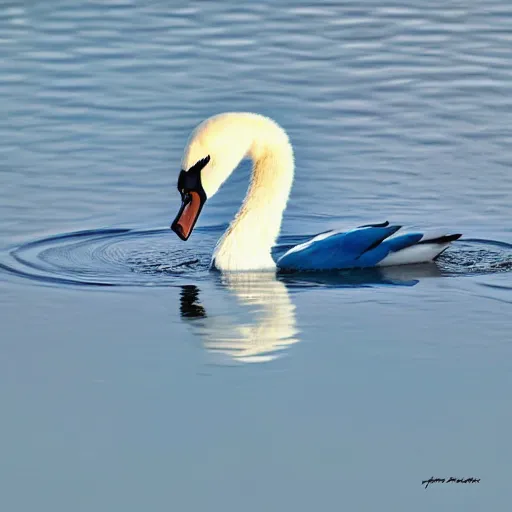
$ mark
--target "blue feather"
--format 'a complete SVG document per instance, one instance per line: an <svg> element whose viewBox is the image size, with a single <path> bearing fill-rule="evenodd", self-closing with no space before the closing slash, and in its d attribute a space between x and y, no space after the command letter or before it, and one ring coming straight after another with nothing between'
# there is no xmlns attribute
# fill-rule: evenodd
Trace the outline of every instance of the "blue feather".
<svg viewBox="0 0 512 512"><path fill-rule="evenodd" d="M280 269L303 270L319 270L364 267L374 266L392 251L393 245L385 246L382 242L397 231L401 226L379 226L374 227L368 226L345 232L332 232L332 234L322 234L305 243L295 247L283 255L277 262Z"/></svg>
<svg viewBox="0 0 512 512"><path fill-rule="evenodd" d="M431 245L439 245L439 251L434 246L434 251L427 249L425 254L426 260L418 259L418 253L408 253L410 262L431 261L442 252L448 243L459 238L461 234L449 235L428 239L421 233L409 233L390 238L401 226L391 226L386 222L381 224L366 225L346 232L338 232L334 231L321 233L307 242L296 246L288 250L277 262L278 267L283 270L306 271L319 271L326 270L374 267L382 263L389 264L389 260L382 262L387 256L420 244ZM408 262L406 257L400 264Z"/></svg>
<svg viewBox="0 0 512 512"><path fill-rule="evenodd" d="M409 233L411 234L406 234L395 237L384 241L382 244L388 246L391 252L395 252L404 249L413 245L419 242L422 238L424 234L418 233Z"/></svg>

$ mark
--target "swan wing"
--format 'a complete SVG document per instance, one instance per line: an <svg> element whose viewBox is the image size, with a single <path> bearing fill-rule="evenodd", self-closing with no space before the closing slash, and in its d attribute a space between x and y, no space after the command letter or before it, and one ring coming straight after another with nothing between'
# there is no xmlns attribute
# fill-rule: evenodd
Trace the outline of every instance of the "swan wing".
<svg viewBox="0 0 512 512"><path fill-rule="evenodd" d="M401 227L387 223L367 225L346 232L330 231L316 236L307 242L296 246L287 251L277 262L278 267L284 270L319 270L361 268L378 266L395 265L431 261L447 248L450 242L460 237L460 235L448 235L427 237L421 233L408 233L392 237Z"/></svg>
<svg viewBox="0 0 512 512"><path fill-rule="evenodd" d="M421 234L421 238L413 243L405 245L397 250L393 247L387 256L377 263L377 266L387 266L409 264L429 262L433 261L448 248L451 242L460 238L462 234L435 235ZM385 243L392 243L407 235L404 235L385 241Z"/></svg>

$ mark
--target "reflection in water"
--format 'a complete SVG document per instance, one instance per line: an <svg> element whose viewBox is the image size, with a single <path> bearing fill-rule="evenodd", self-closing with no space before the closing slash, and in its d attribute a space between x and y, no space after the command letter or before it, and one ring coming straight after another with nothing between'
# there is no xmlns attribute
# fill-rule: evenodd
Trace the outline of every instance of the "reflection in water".
<svg viewBox="0 0 512 512"><path fill-rule="evenodd" d="M286 274L282 275L282 279L285 280L289 287L311 288L313 286L322 286L332 288L355 288L381 286L413 286L419 283L419 278L434 277L440 277L444 275L437 265L432 263L419 264L383 267L374 267L363 269L352 269L335 272L301 272Z"/></svg>
<svg viewBox="0 0 512 512"><path fill-rule="evenodd" d="M180 311L183 318L188 319L201 337L206 348L213 353L228 358L229 362L265 362L275 359L283 349L298 341L294 307L284 283L277 280L274 273L239 273L220 276L221 283L238 301L226 311L213 315L208 315L199 301L199 289L194 285L182 286Z"/></svg>
<svg viewBox="0 0 512 512"><path fill-rule="evenodd" d="M183 318L204 318L207 316L205 310L199 302L199 288L194 285L183 285L182 288L181 294L180 313Z"/></svg>
<svg viewBox="0 0 512 512"><path fill-rule="evenodd" d="M312 273L276 275L272 273L236 273L220 274L220 284L230 292L228 297L221 293L205 307L201 304L200 289L194 285L182 286L180 307L181 317L190 323L197 332L209 352L219 357L218 362L266 362L277 358L288 346L299 341L295 315L295 308L288 289L297 291L319 287L355 288L373 286L413 286L418 283L420 277L435 277L443 275L434 264L397 267L375 268L365 270L323 273ZM224 304L229 297L236 299L235 304Z"/></svg>

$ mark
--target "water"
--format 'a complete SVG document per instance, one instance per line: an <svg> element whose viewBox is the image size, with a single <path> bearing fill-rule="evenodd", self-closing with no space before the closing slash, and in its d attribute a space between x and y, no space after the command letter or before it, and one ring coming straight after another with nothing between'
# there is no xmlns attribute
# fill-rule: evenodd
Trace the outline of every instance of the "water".
<svg viewBox="0 0 512 512"><path fill-rule="evenodd" d="M1 505L4 510L327 510L335 509L452 510L504 509L511 499L508 476L512 419L508 406L511 370L512 208L511 8L507 2L327 2L189 3L184 7L130 1L96 2L3 2L0 11L0 302ZM255 111L275 118L289 133L296 153L296 178L276 253L321 231L389 220L413 229L441 228L465 234L435 265L322 275L224 276L207 271L211 251L242 199L251 167L245 162L205 208L193 236L185 245L168 228L180 204L175 186L183 147L194 125L212 114L234 110ZM480 484L420 486L429 477L480 477Z"/></svg>

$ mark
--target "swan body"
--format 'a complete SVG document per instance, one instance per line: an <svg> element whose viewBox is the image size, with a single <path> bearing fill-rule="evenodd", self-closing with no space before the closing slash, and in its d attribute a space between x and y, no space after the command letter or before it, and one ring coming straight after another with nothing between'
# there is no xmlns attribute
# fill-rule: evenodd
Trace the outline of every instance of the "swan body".
<svg viewBox="0 0 512 512"><path fill-rule="evenodd" d="M320 234L307 242L294 247L281 256L277 263L280 268L291 270L323 270L347 268L359 268L419 263L432 261L448 247L451 241L458 239L461 235L426 235L422 233L408 233L397 236L392 236L401 228L387 223L365 226L346 232L332 231Z"/></svg>
<svg viewBox="0 0 512 512"><path fill-rule="evenodd" d="M214 116L201 123L192 134L184 152L178 186L182 199L182 206L171 227L184 240L188 239L206 200L217 192L242 159L249 157L254 162L251 181L241 208L216 246L212 258L212 267L222 271L274 271L278 268L285 270L324 270L408 264L432 261L461 235L440 235L429 236L418 232L392 236L401 228L387 223L363 226L347 232L331 231L318 235L312 239L289 250L274 263L270 250L276 243L294 177L294 161L293 150L286 132L273 120L258 114L233 112Z"/></svg>

